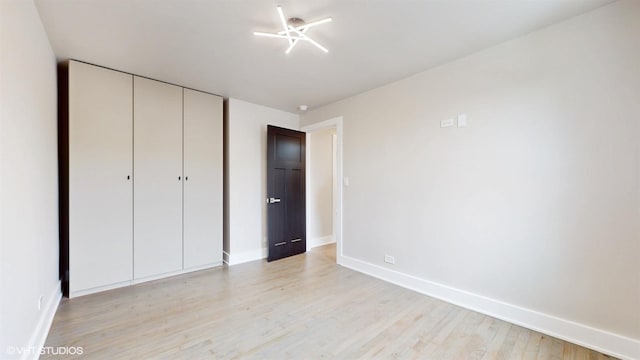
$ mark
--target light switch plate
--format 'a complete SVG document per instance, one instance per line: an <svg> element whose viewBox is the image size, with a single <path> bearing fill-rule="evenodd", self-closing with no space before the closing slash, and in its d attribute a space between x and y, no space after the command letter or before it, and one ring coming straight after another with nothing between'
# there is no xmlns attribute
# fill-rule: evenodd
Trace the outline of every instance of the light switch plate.
<svg viewBox="0 0 640 360"><path fill-rule="evenodd" d="M467 115L465 114L459 114L457 118L457 122L458 128L465 127L467 127L468 122L467 121Z"/></svg>
<svg viewBox="0 0 640 360"><path fill-rule="evenodd" d="M454 119L452 118L450 119L442 120L440 124L441 126L441 128L450 127L454 125Z"/></svg>

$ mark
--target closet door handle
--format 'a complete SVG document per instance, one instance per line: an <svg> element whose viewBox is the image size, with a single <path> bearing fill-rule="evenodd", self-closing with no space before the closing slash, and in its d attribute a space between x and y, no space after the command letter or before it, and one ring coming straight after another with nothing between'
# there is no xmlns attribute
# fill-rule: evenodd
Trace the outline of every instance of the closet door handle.
<svg viewBox="0 0 640 360"><path fill-rule="evenodd" d="M130 180L130 175L127 175L127 180Z"/></svg>
<svg viewBox="0 0 640 360"><path fill-rule="evenodd" d="M188 176L186 176L185 179L185 181L188 181Z"/></svg>
<svg viewBox="0 0 640 360"><path fill-rule="evenodd" d="M181 176L179 176L178 178L179 182L181 180Z"/></svg>

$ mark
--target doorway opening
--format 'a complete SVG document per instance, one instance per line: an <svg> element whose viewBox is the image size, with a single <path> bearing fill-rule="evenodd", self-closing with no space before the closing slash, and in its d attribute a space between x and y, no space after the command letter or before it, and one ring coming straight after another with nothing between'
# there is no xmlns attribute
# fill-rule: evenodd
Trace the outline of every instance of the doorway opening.
<svg viewBox="0 0 640 360"><path fill-rule="evenodd" d="M338 117L302 128L301 130L306 132L306 162L307 166L306 187L306 226L307 250L317 247L335 243L335 254L330 254L340 265L342 254L342 118Z"/></svg>

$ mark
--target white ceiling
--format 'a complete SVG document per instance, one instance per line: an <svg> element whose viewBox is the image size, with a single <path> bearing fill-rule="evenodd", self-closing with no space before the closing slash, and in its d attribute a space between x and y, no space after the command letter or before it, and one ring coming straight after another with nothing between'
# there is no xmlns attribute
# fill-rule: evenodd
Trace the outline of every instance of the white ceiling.
<svg viewBox="0 0 640 360"><path fill-rule="evenodd" d="M71 58L296 113L298 105L307 104L312 109L408 76L612 2L610 0L250 0L35 0L57 58L63 60ZM286 17L300 17L308 22L332 16L334 21L309 30L308 34L330 50L327 55L308 43L300 43L289 55L284 54L287 46L284 40L254 37L253 31L278 31L280 26L275 4L282 4Z"/></svg>

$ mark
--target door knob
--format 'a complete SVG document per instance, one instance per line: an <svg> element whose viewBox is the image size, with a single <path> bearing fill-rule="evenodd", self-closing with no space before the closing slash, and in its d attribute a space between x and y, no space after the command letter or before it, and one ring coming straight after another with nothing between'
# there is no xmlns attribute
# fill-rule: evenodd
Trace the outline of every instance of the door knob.
<svg viewBox="0 0 640 360"><path fill-rule="evenodd" d="M281 199L280 198L276 198L270 197L272 198L268 198L267 201L270 204L277 203L281 202Z"/></svg>

